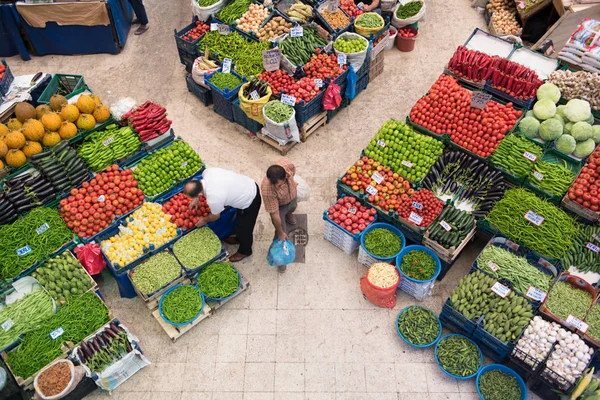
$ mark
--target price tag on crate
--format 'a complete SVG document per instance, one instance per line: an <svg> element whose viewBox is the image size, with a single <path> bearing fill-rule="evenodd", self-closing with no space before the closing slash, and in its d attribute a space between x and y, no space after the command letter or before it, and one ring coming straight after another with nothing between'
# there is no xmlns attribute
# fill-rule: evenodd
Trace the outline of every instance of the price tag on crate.
<svg viewBox="0 0 600 400"><path fill-rule="evenodd" d="M218 32L222 35L229 35L230 31L230 29L228 25L224 24L219 24L218 27Z"/></svg>
<svg viewBox="0 0 600 400"><path fill-rule="evenodd" d="M423 219L423 217L416 213L412 212L411 212L408 219L411 223L412 222L417 225L420 225Z"/></svg>
<svg viewBox="0 0 600 400"><path fill-rule="evenodd" d="M182 161L181 167L183 168L187 167L188 163L188 161L184 161L183 163Z"/></svg>
<svg viewBox="0 0 600 400"><path fill-rule="evenodd" d="M303 27L298 25L295 26L290 29L290 36L293 37L302 37L303 35Z"/></svg>
<svg viewBox="0 0 600 400"><path fill-rule="evenodd" d="M105 201L105 197L104 195L100 195L97 199L98 202L103 202Z"/></svg>
<svg viewBox="0 0 600 400"><path fill-rule="evenodd" d="M328 3L328 12L331 14L336 13L339 7L339 0L329 0Z"/></svg>
<svg viewBox="0 0 600 400"><path fill-rule="evenodd" d="M531 210L530 210L525 214L524 218L530 222L531 222L537 226L539 226L543 223L544 219L545 218L537 214Z"/></svg>
<svg viewBox="0 0 600 400"><path fill-rule="evenodd" d="M263 66L266 71L274 71L280 68L281 58L281 50L278 48L267 50L262 50L263 58Z"/></svg>
<svg viewBox="0 0 600 400"><path fill-rule="evenodd" d="M484 109L488 102L491 100L492 96L491 94L487 94L482 92L473 92L471 102L471 107L479 109Z"/></svg>
<svg viewBox="0 0 600 400"><path fill-rule="evenodd" d="M504 298L511 292L511 289L504 285L499 282L495 282L493 286L491 288L492 291L501 297Z"/></svg>
<svg viewBox="0 0 600 400"><path fill-rule="evenodd" d="M515 251L517 251L519 249L519 245L509 240L506 240L505 242L506 246L510 248Z"/></svg>
<svg viewBox="0 0 600 400"><path fill-rule="evenodd" d="M363 2L361 2L357 4L357 8L361 10L363 10L364 6L365 6Z"/></svg>
<svg viewBox="0 0 600 400"><path fill-rule="evenodd" d="M288 95L286 94L282 94L281 97L281 102L288 105L293 107L296 103L296 98L293 96Z"/></svg>
<svg viewBox="0 0 600 400"><path fill-rule="evenodd" d="M213 31L218 31L218 25L220 24L216 23L211 23L210 26L210 30Z"/></svg>
<svg viewBox="0 0 600 400"><path fill-rule="evenodd" d="M600 248L596 245L590 242L589 241L586 245L586 249L587 248L592 251L596 253L598 253L600 252Z"/></svg>
<svg viewBox="0 0 600 400"><path fill-rule="evenodd" d="M347 61L347 59L346 54L338 54L337 59L339 65L345 65Z"/></svg>
<svg viewBox="0 0 600 400"><path fill-rule="evenodd" d="M387 147L386 146L386 143L385 142L381 140L377 140L377 145L378 145L383 148Z"/></svg>
<svg viewBox="0 0 600 400"><path fill-rule="evenodd" d="M452 230L452 227L444 220L443 219L440 223L440 224L444 230L445 229L448 233L449 232Z"/></svg>
<svg viewBox="0 0 600 400"><path fill-rule="evenodd" d="M404 160L400 163L403 165L407 167L408 168L412 168L413 166L414 165L410 162L406 160Z"/></svg>
<svg viewBox="0 0 600 400"><path fill-rule="evenodd" d="M377 184L380 184L384 179L385 178L381 175L376 170L371 177Z"/></svg>
<svg viewBox="0 0 600 400"><path fill-rule="evenodd" d="M16 254L19 256L23 256L28 254L33 251L32 250L30 246L28 245L25 246L16 250Z"/></svg>
<svg viewBox="0 0 600 400"><path fill-rule="evenodd" d="M229 58L224 58L222 68L222 72L225 73L230 73L231 71L232 60Z"/></svg>
<svg viewBox="0 0 600 400"><path fill-rule="evenodd" d="M348 212L354 214L356 214L357 211L356 208L350 207L349 209L348 207Z"/></svg>
<svg viewBox="0 0 600 400"><path fill-rule="evenodd" d="M367 193L368 193L372 195L376 195L378 191L377 190L376 188L370 185L366 188Z"/></svg>
<svg viewBox="0 0 600 400"><path fill-rule="evenodd" d="M589 325L577 318L572 315L569 315L566 319L566 323L571 326L575 327L575 328L583 333L587 332Z"/></svg>
<svg viewBox="0 0 600 400"><path fill-rule="evenodd" d="M64 333L64 329L62 327L58 327L58 328L50 332L50 335L51 339L55 340L59 337Z"/></svg>
<svg viewBox="0 0 600 400"><path fill-rule="evenodd" d="M255 90L253 90L250 94L251 99L254 100L258 100L260 97L257 91Z"/></svg>
<svg viewBox="0 0 600 400"><path fill-rule="evenodd" d="M523 154L523 157L531 161L531 162L535 162L537 160L537 156L536 155L531 153L527 151L526 150Z"/></svg>
<svg viewBox="0 0 600 400"><path fill-rule="evenodd" d="M535 301L542 302L543 302L546 297L547 293L544 291L535 287L530 285L525 295L527 297Z"/></svg>
<svg viewBox="0 0 600 400"><path fill-rule="evenodd" d="M36 232L39 236L40 235L46 231L50 228L48 224L46 223L45 223L37 228L36 227Z"/></svg>
<svg viewBox="0 0 600 400"><path fill-rule="evenodd" d="M104 147L106 147L110 145L110 144L114 142L115 138L111 136L111 137L108 138L102 142Z"/></svg>
<svg viewBox="0 0 600 400"><path fill-rule="evenodd" d="M592 238L597 241L600 242L600 237L598 235L594 234L592 234Z"/></svg>
<svg viewBox="0 0 600 400"><path fill-rule="evenodd" d="M536 179L540 181L542 181L544 179L544 175L538 172L539 171L534 171L533 174Z"/></svg>
<svg viewBox="0 0 600 400"><path fill-rule="evenodd" d="M495 263L493 261L489 260L487 263L488 267L494 272L497 272L499 268L499 266Z"/></svg>
<svg viewBox="0 0 600 400"><path fill-rule="evenodd" d="M551 263L544 259L540 257L538 261L538 265L539 264L545 268L550 268L554 266Z"/></svg>
<svg viewBox="0 0 600 400"><path fill-rule="evenodd" d="M12 319L9 318L1 325L2 329L6 332L13 326L13 322Z"/></svg>
<svg viewBox="0 0 600 400"><path fill-rule="evenodd" d="M419 210L422 210L423 206L422 204L414 201L412 203L412 207Z"/></svg>
<svg viewBox="0 0 600 400"><path fill-rule="evenodd" d="M321 79L315 79L314 82L316 87L318 88L322 88L323 86L323 80Z"/></svg>

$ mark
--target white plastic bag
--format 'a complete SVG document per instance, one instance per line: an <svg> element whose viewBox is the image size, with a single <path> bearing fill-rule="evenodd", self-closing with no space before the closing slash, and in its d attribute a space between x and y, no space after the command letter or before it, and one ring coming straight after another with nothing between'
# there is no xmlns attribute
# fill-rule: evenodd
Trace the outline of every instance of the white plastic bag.
<svg viewBox="0 0 600 400"><path fill-rule="evenodd" d="M225 0L220 0L216 3L208 7L200 7L197 0L191 0L192 10L193 14L197 16L200 21L207 21L211 15L218 13L225 4Z"/></svg>
<svg viewBox="0 0 600 400"><path fill-rule="evenodd" d="M133 98L128 97L120 100L114 104L110 107L110 111L115 120L121 120L123 115L130 111L135 106L136 102Z"/></svg>
<svg viewBox="0 0 600 400"><path fill-rule="evenodd" d="M401 28L419 21L425 16L426 10L426 5L424 1L420 0L413 0L416 1L422 1L422 6L420 10L417 14L412 17L405 19L397 19L396 15L398 8L404 4L401 1L398 5L393 9L392 26L397 28Z"/></svg>
<svg viewBox="0 0 600 400"><path fill-rule="evenodd" d="M198 68L199 62L203 60L203 56L196 58L193 64L192 70L191 72L193 81L199 85L205 85L205 74L207 76L219 69L217 68L206 70L205 70Z"/></svg>
<svg viewBox="0 0 600 400"><path fill-rule="evenodd" d="M36 394L36 398L47 400L54 400L61 399L74 390L85 375L85 370L83 367L79 366L76 367L70 360L65 359L61 359L56 361L45 367L38 373L34 379L34 387ZM59 393L53 396L44 396L42 392L40 391L38 383L38 379L41 374L48 369L59 363L66 363L69 365L71 378L67 386Z"/></svg>
<svg viewBox="0 0 600 400"><path fill-rule="evenodd" d="M297 184L297 201L299 202L304 201L308 201L310 197L310 194L311 190L309 186L298 174L294 175L294 180Z"/></svg>
<svg viewBox="0 0 600 400"><path fill-rule="evenodd" d="M358 39L362 40L366 42L367 46L362 52L352 53L344 53L335 49L334 45L335 55L343 54L347 55L346 56L347 64L353 66L355 72L359 73L358 72L361 67L365 61L368 50L369 45L369 41L361 35L355 33L349 32L345 32L338 37L338 39L343 37L350 39Z"/></svg>
<svg viewBox="0 0 600 400"><path fill-rule="evenodd" d="M295 111L294 109L290 120L282 123L278 123L271 120L268 117L265 113L266 105L263 109L263 114L265 122L265 126L262 130L265 135L270 137L275 140L281 145L284 145L291 141L300 142L300 137L299 132L295 118Z"/></svg>

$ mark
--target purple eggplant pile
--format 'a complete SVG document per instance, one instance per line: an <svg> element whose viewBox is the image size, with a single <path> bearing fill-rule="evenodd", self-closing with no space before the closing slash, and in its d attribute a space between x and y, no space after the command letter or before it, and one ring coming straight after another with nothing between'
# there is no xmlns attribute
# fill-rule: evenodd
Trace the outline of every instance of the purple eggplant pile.
<svg viewBox="0 0 600 400"><path fill-rule="evenodd" d="M81 345L77 350L77 355L80 361L88 367L92 372L99 373L122 358L133 350L125 330L113 322L110 322L109 326L92 338L86 341L82 341Z"/></svg>
<svg viewBox="0 0 600 400"><path fill-rule="evenodd" d="M56 197L56 190L48 179L33 168L6 181L0 194L0 225L11 223L16 219L18 215L28 212L32 209L43 205L53 201Z"/></svg>

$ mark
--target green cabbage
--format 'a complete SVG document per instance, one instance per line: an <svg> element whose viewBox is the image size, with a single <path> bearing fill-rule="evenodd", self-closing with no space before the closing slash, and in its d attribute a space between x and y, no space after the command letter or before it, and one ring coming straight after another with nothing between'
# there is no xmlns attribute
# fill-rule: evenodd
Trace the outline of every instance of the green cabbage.
<svg viewBox="0 0 600 400"><path fill-rule="evenodd" d="M581 158L589 156L594 150L595 148L595 144L594 139L590 138L586 140L581 142L578 142L573 152L573 156Z"/></svg>
<svg viewBox="0 0 600 400"><path fill-rule="evenodd" d="M595 125L591 128L593 128L593 138L596 144L600 143L600 125Z"/></svg>
<svg viewBox="0 0 600 400"><path fill-rule="evenodd" d="M571 135L578 141L585 141L593 136L593 131L592 126L585 122L576 122L573 126L571 131Z"/></svg>
<svg viewBox="0 0 600 400"><path fill-rule="evenodd" d="M533 110L530 110L526 112L525 117L535 117L534 112L533 114Z"/></svg>
<svg viewBox="0 0 600 400"><path fill-rule="evenodd" d="M551 118L544 121L540 124L539 130L539 134L541 138L547 141L552 140L556 140L562 135L563 131L563 127L561 123L556 119Z"/></svg>
<svg viewBox="0 0 600 400"><path fill-rule="evenodd" d="M539 121L533 117L528 116L524 118L519 122L519 129L521 133L530 138L535 138L539 137L538 132L540 125Z"/></svg>
<svg viewBox="0 0 600 400"><path fill-rule="evenodd" d="M536 102L533 108L533 111L536 118L540 120L544 120L548 119L552 117L556 114L556 107L555 103L548 99L543 99Z"/></svg>
<svg viewBox="0 0 600 400"><path fill-rule="evenodd" d="M540 86L536 92L536 96L538 100L546 99L551 100L555 105L560 100L561 94L559 88L555 85L551 83L547 82Z"/></svg>
<svg viewBox="0 0 600 400"><path fill-rule="evenodd" d="M595 121L594 117L590 112L590 116L588 118L585 122L586 122L591 125L593 125Z"/></svg>
<svg viewBox="0 0 600 400"><path fill-rule="evenodd" d="M568 154L572 153L575 149L576 145L577 144L575 139L571 136L567 134L564 134L558 138L554 143L555 144L555 148L560 152L564 154Z"/></svg>
<svg viewBox="0 0 600 400"><path fill-rule="evenodd" d="M572 122L567 122L564 127L564 133L566 133L570 134L572 127L575 124Z"/></svg>
<svg viewBox="0 0 600 400"><path fill-rule="evenodd" d="M552 117L552 119L556 119L557 120L562 124L560 125L564 127L565 123L564 118L560 115L558 113L556 114Z"/></svg>
<svg viewBox="0 0 600 400"><path fill-rule="evenodd" d="M587 101L578 99L569 100L564 110L564 113L568 120L572 122L586 121L589 117L591 113L590 105Z"/></svg>
<svg viewBox="0 0 600 400"><path fill-rule="evenodd" d="M563 119L567 119L566 118L564 114L564 110L566 106L567 105L558 105L557 107L556 114L561 116Z"/></svg>

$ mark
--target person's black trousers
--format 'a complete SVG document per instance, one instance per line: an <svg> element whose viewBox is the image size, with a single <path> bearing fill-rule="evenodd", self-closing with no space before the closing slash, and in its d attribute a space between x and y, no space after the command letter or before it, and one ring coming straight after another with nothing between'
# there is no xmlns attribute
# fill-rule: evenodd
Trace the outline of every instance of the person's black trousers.
<svg viewBox="0 0 600 400"><path fill-rule="evenodd" d="M249 207L243 210L238 210L237 215L238 222L237 233L237 240L239 244L238 252L248 256L252 254L253 236L253 232L262 203L259 186L256 185L257 190L256 195Z"/></svg>
<svg viewBox="0 0 600 400"><path fill-rule="evenodd" d="M143 5L143 0L129 0L129 1L133 8L136 16L138 19L141 25L147 25L148 23L148 19L144 4Z"/></svg>

